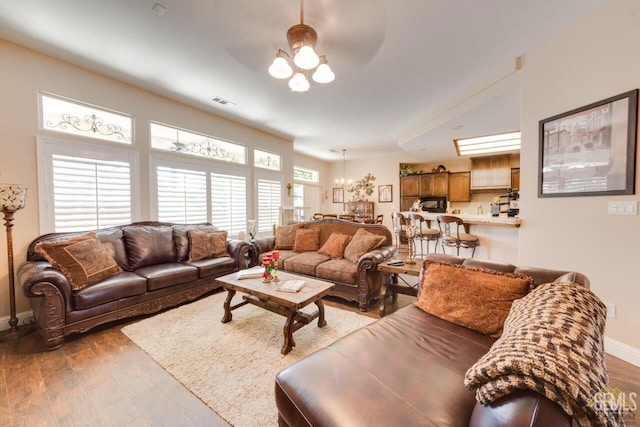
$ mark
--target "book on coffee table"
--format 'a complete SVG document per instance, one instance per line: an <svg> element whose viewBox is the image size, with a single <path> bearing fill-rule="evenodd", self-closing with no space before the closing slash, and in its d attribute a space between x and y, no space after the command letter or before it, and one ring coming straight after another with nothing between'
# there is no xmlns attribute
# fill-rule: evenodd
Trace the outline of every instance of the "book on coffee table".
<svg viewBox="0 0 640 427"><path fill-rule="evenodd" d="M237 273L237 278L238 280L243 279L254 278L258 278L263 277L264 271L264 267L260 266L256 266L248 269L240 270Z"/></svg>
<svg viewBox="0 0 640 427"><path fill-rule="evenodd" d="M301 290L305 285L305 281L303 280L286 280L277 286L276 289L281 291L292 292L297 292Z"/></svg>

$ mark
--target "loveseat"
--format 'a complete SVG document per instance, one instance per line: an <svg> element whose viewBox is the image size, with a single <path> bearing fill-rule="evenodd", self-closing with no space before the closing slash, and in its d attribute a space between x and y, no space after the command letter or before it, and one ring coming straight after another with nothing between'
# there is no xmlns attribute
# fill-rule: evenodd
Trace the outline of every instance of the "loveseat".
<svg viewBox="0 0 640 427"><path fill-rule="evenodd" d="M329 281L336 283L330 295L337 296L346 300L358 302L360 310L365 311L369 310L375 300L379 298L384 276L377 269L378 264L392 257L395 252L390 231L384 225L366 224L337 219L324 219L298 223L276 228L275 236L253 240L256 262L260 262L263 257L271 253L274 249L279 251L280 268L293 273ZM329 240L339 236L346 238L341 241L346 244L343 252L355 254L355 258L347 259L340 250L334 254L328 255L321 250ZM299 229L318 232L317 240L299 250L295 247L296 233ZM381 237L371 249L350 251L355 243L374 240L370 234ZM297 234L299 242L301 236Z"/></svg>
<svg viewBox="0 0 640 427"><path fill-rule="evenodd" d="M492 346L496 339L428 313L411 304L349 335L287 367L277 375L275 382L275 394L280 426L503 426L571 426L572 418L556 403L534 391L523 389L514 391L486 406L476 403L473 392L464 387L465 374ZM580 273L527 267L432 253L429 259L445 263L475 267L509 273L522 273L533 278L533 286L554 282L551 286L567 286L589 287L589 280ZM579 371L583 372L589 369L585 364Z"/></svg>
<svg viewBox="0 0 640 427"><path fill-rule="evenodd" d="M214 278L245 268L250 244L245 241L226 239L226 233L208 224L184 225L156 222L138 222L132 224L102 229L87 233L56 233L40 236L29 245L26 262L19 267L17 276L25 294L29 298L36 324L48 349L60 348L66 335L84 332L106 322L154 312L197 298L220 286ZM212 248L210 236L215 237L218 247ZM197 238L197 247L192 242Z"/></svg>

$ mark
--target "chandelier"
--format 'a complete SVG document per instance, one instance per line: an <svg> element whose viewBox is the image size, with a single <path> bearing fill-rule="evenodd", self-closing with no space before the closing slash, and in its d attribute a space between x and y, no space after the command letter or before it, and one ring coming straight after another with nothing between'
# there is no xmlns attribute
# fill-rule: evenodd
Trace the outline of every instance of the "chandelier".
<svg viewBox="0 0 640 427"><path fill-rule="evenodd" d="M273 62L268 70L270 75L275 78L282 79L286 79L290 77L289 84L290 89L295 92L307 92L311 86L306 76L313 70L312 79L317 83L330 83L335 79L335 75L328 64L325 55L318 56L314 49L317 38L317 32L311 27L304 24L303 13L303 0L301 0L300 15L300 23L289 28L287 32L287 38L292 55L281 49L279 49ZM293 62L293 68L290 63L291 59Z"/></svg>
<svg viewBox="0 0 640 427"><path fill-rule="evenodd" d="M339 178L335 179L335 184L343 187L350 188L354 180L350 179L346 179L346 149L342 149L343 165L343 174L341 178Z"/></svg>

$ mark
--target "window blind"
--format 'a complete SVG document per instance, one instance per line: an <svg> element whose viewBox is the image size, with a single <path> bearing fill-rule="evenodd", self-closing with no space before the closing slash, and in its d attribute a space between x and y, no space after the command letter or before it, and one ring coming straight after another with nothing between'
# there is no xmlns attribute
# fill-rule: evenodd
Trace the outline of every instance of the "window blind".
<svg viewBox="0 0 640 427"><path fill-rule="evenodd" d="M207 222L207 180L206 173L200 171L157 166L157 178L158 220L163 221L187 224Z"/></svg>
<svg viewBox="0 0 640 427"><path fill-rule="evenodd" d="M52 154L54 222L56 232L65 232L89 230L130 223L132 218L131 207L131 167L129 163L117 161L105 161L60 155Z"/></svg>
<svg viewBox="0 0 640 427"><path fill-rule="evenodd" d="M282 202L282 184L278 181L262 179L257 179L257 194L258 204L257 208L258 216L258 233L272 233L274 223L276 226L279 222L279 213Z"/></svg>
<svg viewBox="0 0 640 427"><path fill-rule="evenodd" d="M229 235L237 235L241 231L246 231L247 219L246 215L247 209L246 202L247 196L247 189L246 178L242 176L237 176L211 173L211 220L212 224L220 229L228 231Z"/></svg>

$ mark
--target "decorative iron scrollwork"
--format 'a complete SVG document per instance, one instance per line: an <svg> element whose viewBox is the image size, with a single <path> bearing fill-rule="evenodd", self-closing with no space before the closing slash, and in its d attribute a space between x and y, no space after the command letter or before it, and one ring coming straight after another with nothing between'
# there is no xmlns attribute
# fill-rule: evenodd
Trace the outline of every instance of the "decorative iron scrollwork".
<svg viewBox="0 0 640 427"><path fill-rule="evenodd" d="M105 124L103 119L94 114L86 115L83 120L82 118L65 113L61 115L62 121L54 125L51 121L47 121L47 126L53 128L58 127L66 130L70 126L79 131L97 133L104 136L115 136L116 138L131 142L130 138L123 134L121 126L109 123Z"/></svg>
<svg viewBox="0 0 640 427"><path fill-rule="evenodd" d="M262 157L256 160L256 164L265 168L272 169L279 169L280 166L278 161L275 159L271 157Z"/></svg>
<svg viewBox="0 0 640 427"><path fill-rule="evenodd" d="M184 143L178 141L172 142L171 151L182 153L193 154L204 157L227 161L235 163L239 163L238 156L220 147L213 141L209 139L204 139L203 141L199 141Z"/></svg>

